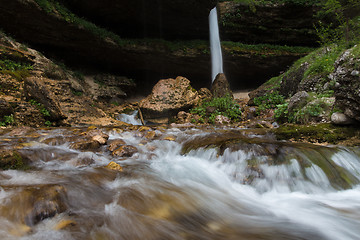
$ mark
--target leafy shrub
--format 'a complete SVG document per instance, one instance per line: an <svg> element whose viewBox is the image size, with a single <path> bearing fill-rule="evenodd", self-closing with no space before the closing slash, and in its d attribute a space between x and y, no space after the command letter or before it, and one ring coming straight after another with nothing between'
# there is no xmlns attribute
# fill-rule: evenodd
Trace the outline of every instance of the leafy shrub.
<svg viewBox="0 0 360 240"><path fill-rule="evenodd" d="M13 114L9 115L3 117L3 121L0 121L0 126L5 127L3 126L11 125L15 122Z"/></svg>
<svg viewBox="0 0 360 240"><path fill-rule="evenodd" d="M273 91L275 92L266 93L265 95L258 97L254 98L254 104L260 108L257 108L261 111L268 109L276 108L278 106L276 105L283 104L285 101L284 96L279 94L277 91Z"/></svg>
<svg viewBox="0 0 360 240"><path fill-rule="evenodd" d="M205 122L206 118L209 123L214 123L217 115L222 115L227 117L234 121L240 120L241 116L241 112L240 107L230 96L225 96L227 97L215 98L211 99L210 101L204 102L201 105L190 110L191 113L199 115L201 120L201 121L198 122ZM213 111L209 111L207 110L213 107Z"/></svg>

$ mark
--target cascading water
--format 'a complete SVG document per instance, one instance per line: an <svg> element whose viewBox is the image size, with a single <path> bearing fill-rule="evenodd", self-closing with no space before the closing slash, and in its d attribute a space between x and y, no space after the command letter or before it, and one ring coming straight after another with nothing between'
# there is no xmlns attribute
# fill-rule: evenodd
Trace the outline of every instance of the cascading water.
<svg viewBox="0 0 360 240"><path fill-rule="evenodd" d="M212 81L214 81L218 73L223 73L223 66L222 53L219 34L217 11L216 7L210 11L209 19L210 37L211 58L212 68Z"/></svg>
<svg viewBox="0 0 360 240"><path fill-rule="evenodd" d="M0 239L22 239L26 240L59 239L101 239L148 240L165 239L174 240L191 239L214 240L263 239L354 240L360 237L360 152L359 148L329 147L279 142L261 136L247 135L240 130L212 129L208 130L171 128L166 130L162 127L149 129L133 127L97 129L109 135L108 144L96 149L74 149L73 142L82 137L89 130L85 128L47 130L41 129L19 136L9 133L0 134L0 150L8 150L12 147L31 162L31 168L25 171L11 170L0 171ZM133 156L119 157L109 151L111 144L121 139L125 145L138 148ZM111 160L123 166L123 171L110 170L105 167Z"/></svg>

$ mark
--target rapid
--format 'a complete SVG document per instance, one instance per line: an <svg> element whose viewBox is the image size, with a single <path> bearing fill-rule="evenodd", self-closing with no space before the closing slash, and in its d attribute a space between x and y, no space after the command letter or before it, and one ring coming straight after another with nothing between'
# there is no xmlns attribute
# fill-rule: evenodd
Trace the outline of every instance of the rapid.
<svg viewBox="0 0 360 240"><path fill-rule="evenodd" d="M76 149L73 144L89 130L85 128L34 129L19 135L4 131L0 139L1 150L14 149L29 160L30 168L23 170L5 170L0 172L0 239L122 239L128 240L145 239L331 239L335 240L358 239L360 235L360 151L359 147L326 146L278 141L271 135L262 135L247 129L218 128L214 127L195 128L189 127L151 127L129 126L121 128L98 128L109 136L107 143L93 149ZM137 149L133 155L118 157L109 150L110 143L120 139L127 145ZM106 167L112 161L121 166L122 170L114 170Z"/></svg>

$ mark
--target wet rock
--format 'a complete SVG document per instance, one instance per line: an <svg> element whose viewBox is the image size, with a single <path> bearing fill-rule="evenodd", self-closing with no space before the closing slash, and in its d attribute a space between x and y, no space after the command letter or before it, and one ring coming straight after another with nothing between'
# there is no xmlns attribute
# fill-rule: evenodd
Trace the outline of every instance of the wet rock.
<svg viewBox="0 0 360 240"><path fill-rule="evenodd" d="M216 77L212 84L211 91L213 98L218 98L222 97L229 96L233 99L233 95L231 89L230 91L230 86L225 74L221 73L219 73Z"/></svg>
<svg viewBox="0 0 360 240"><path fill-rule="evenodd" d="M76 222L72 220L68 219L64 219L60 221L54 228L54 230L57 230L58 231L66 228L70 226L75 226L76 224Z"/></svg>
<svg viewBox="0 0 360 240"><path fill-rule="evenodd" d="M70 144L70 148L77 150L94 150L98 149L101 145L98 141L95 140L83 139L76 142Z"/></svg>
<svg viewBox="0 0 360 240"><path fill-rule="evenodd" d="M331 115L331 121L333 124L340 125L349 125L354 124L355 121L343 113L337 112L336 112Z"/></svg>
<svg viewBox="0 0 360 240"><path fill-rule="evenodd" d="M109 145L108 149L112 152L118 148L123 145L126 145L125 141L121 139L116 139L112 140L109 144Z"/></svg>
<svg viewBox="0 0 360 240"><path fill-rule="evenodd" d="M107 140L108 140L109 136L110 135L106 134L100 130L98 129L93 129L95 130L91 130L85 133L86 136L91 137L91 140L99 142L99 144L103 145L106 144Z"/></svg>
<svg viewBox="0 0 360 240"><path fill-rule="evenodd" d="M105 167L108 169L109 169L122 172L123 170L123 168L118 164L112 161L113 162L111 162Z"/></svg>
<svg viewBox="0 0 360 240"><path fill-rule="evenodd" d="M95 162L93 158L85 157L81 157L83 158L79 158L74 161L73 160L73 165L76 166L88 166L94 163Z"/></svg>
<svg viewBox="0 0 360 240"><path fill-rule="evenodd" d="M168 135L170 136L166 136L162 139L169 141L175 141L176 139L176 137L172 135Z"/></svg>
<svg viewBox="0 0 360 240"><path fill-rule="evenodd" d="M156 134L156 132L154 131L150 131L146 133L144 137L149 140L153 140L155 138Z"/></svg>
<svg viewBox="0 0 360 240"><path fill-rule="evenodd" d="M29 163L30 165L30 159L24 156L23 154L16 150L12 150L2 149L0 151L0 169L5 170L11 169L16 170L25 170L30 168Z"/></svg>
<svg viewBox="0 0 360 240"><path fill-rule="evenodd" d="M52 91L50 91L42 78L30 77L25 79L24 84L24 96L29 100L33 99L34 100L43 105L45 109L49 112L49 116L47 116L50 120L55 121L61 120L67 118L65 114L61 110L59 102L57 98Z"/></svg>
<svg viewBox="0 0 360 240"><path fill-rule="evenodd" d="M138 131L141 132L148 131L152 128L146 126L142 126L140 127L139 127Z"/></svg>
<svg viewBox="0 0 360 240"><path fill-rule="evenodd" d="M123 145L112 152L113 156L122 157L130 157L137 152L138 152L137 148L133 146L129 145Z"/></svg>
<svg viewBox="0 0 360 240"><path fill-rule="evenodd" d="M66 189L62 186L56 185L54 186L48 186L44 188L36 189L31 192L33 200L32 203L32 208L29 214L26 215L24 221L29 226L33 226L45 219L53 217L57 214L64 212L67 208L66 199Z"/></svg>
<svg viewBox="0 0 360 240"><path fill-rule="evenodd" d="M180 111L189 109L196 104L199 100L198 93L192 88L188 79L179 76L175 79L164 79L159 81L153 88L152 93L140 102L139 105L143 114L144 118L148 119L167 118L174 116Z"/></svg>

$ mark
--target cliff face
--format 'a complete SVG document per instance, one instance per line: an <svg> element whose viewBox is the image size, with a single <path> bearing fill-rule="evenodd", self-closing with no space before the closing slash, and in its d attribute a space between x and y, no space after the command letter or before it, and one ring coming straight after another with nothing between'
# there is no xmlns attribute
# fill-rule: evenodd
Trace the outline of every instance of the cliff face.
<svg viewBox="0 0 360 240"><path fill-rule="evenodd" d="M185 1L181 0L124 0L120 1L110 0L63 0L61 1L74 12L100 25L105 27L118 34L122 37L139 38L149 37L153 38L174 39L208 39L208 15L211 9L214 8L217 2L216 0L189 0Z"/></svg>
<svg viewBox="0 0 360 240"><path fill-rule="evenodd" d="M109 72L132 78L137 82L139 92L148 93L154 83L161 79L179 76L184 76L191 80L193 86L197 88L210 86L211 81L210 72L210 53L208 43L208 13L216 2L212 0L166 1L147 1L133 0L129 1L69 0L61 0L62 5L55 1L15 0L11 1L0 0L0 28L18 40L29 44L49 57L60 60L73 67L93 71ZM307 53L293 53L285 51L267 56L268 49L257 51L224 46L224 68L231 86L235 88L255 87L270 77L276 75L299 57ZM163 39L176 39L181 38L180 41L167 41ZM143 38L143 36L150 37L161 37L161 39ZM196 38L204 40L187 40ZM112 32L105 30L109 28Z"/></svg>
<svg viewBox="0 0 360 240"><path fill-rule="evenodd" d="M219 20L222 40L228 40L254 44L259 43L266 43L282 45L303 46L312 46L316 45L317 37L313 25L317 20L314 16L319 7L308 5L293 5L289 4L257 5L255 6L239 3L230 2L219 3Z"/></svg>

